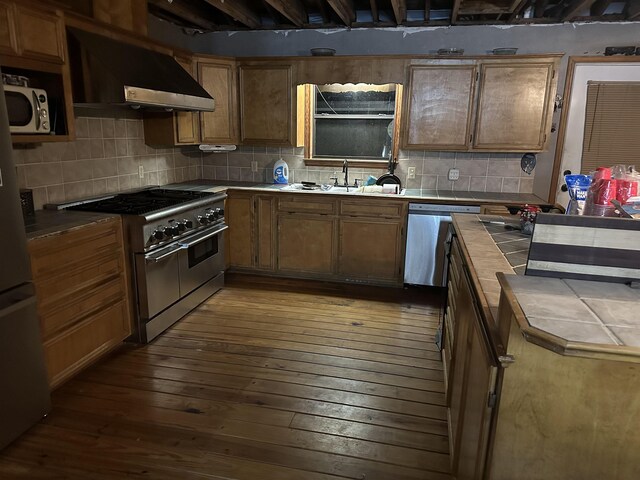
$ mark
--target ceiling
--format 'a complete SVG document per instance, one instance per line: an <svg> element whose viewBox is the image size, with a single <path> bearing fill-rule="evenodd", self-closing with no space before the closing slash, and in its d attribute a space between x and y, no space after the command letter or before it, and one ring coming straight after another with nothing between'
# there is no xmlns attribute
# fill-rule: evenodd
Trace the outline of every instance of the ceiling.
<svg viewBox="0 0 640 480"><path fill-rule="evenodd" d="M595 21L640 21L640 0L615 1L611 0L148 0L149 11L156 16L185 28L191 33L232 30L317 29L417 26L553 23Z"/></svg>

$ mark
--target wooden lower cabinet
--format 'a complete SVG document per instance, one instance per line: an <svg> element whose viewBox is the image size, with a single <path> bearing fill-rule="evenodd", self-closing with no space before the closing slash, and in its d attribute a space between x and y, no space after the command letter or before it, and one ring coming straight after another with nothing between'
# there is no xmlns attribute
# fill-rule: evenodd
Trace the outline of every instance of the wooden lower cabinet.
<svg viewBox="0 0 640 480"><path fill-rule="evenodd" d="M229 190L225 215L229 226L229 267L236 270L279 274L285 276L395 286L402 285L403 275L407 203L399 201L359 198L339 199L332 195L314 194L269 194Z"/></svg>
<svg viewBox="0 0 640 480"><path fill-rule="evenodd" d="M124 252L121 222L119 218L113 218L101 222L47 237L31 240L28 245L37 300L38 311L50 384L53 389L103 354L119 344L131 334L126 256Z"/></svg>
<svg viewBox="0 0 640 480"><path fill-rule="evenodd" d="M277 220L278 224L277 231L277 268L279 272L309 274L316 276L331 276L336 268L334 262L336 247L335 240L336 222L335 218L319 215L297 214L280 214Z"/></svg>

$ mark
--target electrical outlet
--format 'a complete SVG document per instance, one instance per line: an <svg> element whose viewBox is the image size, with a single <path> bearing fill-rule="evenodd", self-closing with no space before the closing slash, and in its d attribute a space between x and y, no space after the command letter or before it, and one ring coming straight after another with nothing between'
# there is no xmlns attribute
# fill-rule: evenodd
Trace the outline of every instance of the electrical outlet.
<svg viewBox="0 0 640 480"><path fill-rule="evenodd" d="M251 161L251 171L255 173L256 172L258 172L258 162L256 161Z"/></svg>
<svg viewBox="0 0 640 480"><path fill-rule="evenodd" d="M140 180L144 178L144 169L143 165L139 165L138 170Z"/></svg>
<svg viewBox="0 0 640 480"><path fill-rule="evenodd" d="M408 179L415 179L416 177L416 167L414 166L410 167L408 167Z"/></svg>
<svg viewBox="0 0 640 480"><path fill-rule="evenodd" d="M459 169L455 168L451 168L448 172L448 180L453 181L455 181L459 179L460 174Z"/></svg>

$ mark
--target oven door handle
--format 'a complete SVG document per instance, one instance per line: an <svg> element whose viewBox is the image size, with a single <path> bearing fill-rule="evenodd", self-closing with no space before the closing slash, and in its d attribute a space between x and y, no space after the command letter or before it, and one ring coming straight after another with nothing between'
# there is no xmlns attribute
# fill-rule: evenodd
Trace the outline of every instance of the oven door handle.
<svg viewBox="0 0 640 480"><path fill-rule="evenodd" d="M164 253L158 254L153 254L145 255L145 262L149 263L152 262L157 263L170 256L175 254L186 247L180 246L182 245L178 245L172 247Z"/></svg>
<svg viewBox="0 0 640 480"><path fill-rule="evenodd" d="M225 230L229 228L226 224L212 231L203 232L202 234L188 240L188 242L179 242L180 248L185 249L189 248L203 241L219 234Z"/></svg>

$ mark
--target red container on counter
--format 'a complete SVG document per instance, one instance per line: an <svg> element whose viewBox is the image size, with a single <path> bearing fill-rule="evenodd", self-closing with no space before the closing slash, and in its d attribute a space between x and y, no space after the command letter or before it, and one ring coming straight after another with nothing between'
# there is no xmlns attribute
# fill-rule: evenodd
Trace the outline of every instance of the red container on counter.
<svg viewBox="0 0 640 480"><path fill-rule="evenodd" d="M608 167L598 167L595 172L594 175L594 181L603 180L610 180L612 176L612 169Z"/></svg>
<svg viewBox="0 0 640 480"><path fill-rule="evenodd" d="M617 180L616 197L621 204L625 204L630 197L638 196L638 182L633 180Z"/></svg>
<svg viewBox="0 0 640 480"><path fill-rule="evenodd" d="M592 186L594 192L593 203L599 205L609 206L611 205L610 201L617 198L617 181L614 179L602 179L596 181Z"/></svg>

